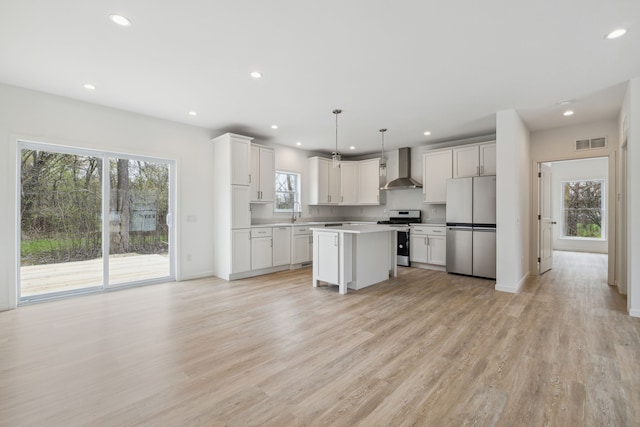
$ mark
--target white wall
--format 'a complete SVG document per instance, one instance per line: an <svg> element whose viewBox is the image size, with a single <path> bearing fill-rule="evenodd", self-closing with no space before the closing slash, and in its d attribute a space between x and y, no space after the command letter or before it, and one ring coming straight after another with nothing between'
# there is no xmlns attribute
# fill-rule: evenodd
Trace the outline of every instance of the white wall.
<svg viewBox="0 0 640 427"><path fill-rule="evenodd" d="M215 173L210 166L213 153L209 132L203 128L192 127L136 114L6 85L0 84L0 137L2 154L0 158L0 198L3 202L0 219L0 310L12 308L16 306L16 271L18 266L16 225L17 221L17 137L34 141L127 154L141 155L175 160L177 165L177 236L178 278L183 279L211 275L213 270L212 222L210 213L213 205L211 183ZM195 217L196 222L186 222L186 216ZM191 260L187 262L187 255L191 255Z"/></svg>
<svg viewBox="0 0 640 427"><path fill-rule="evenodd" d="M515 110L505 110L498 113L496 118L497 136L496 140L497 148L496 174L497 178L496 190L497 228L496 232L497 244L497 276L495 289L507 292L517 292L528 275L529 241L529 220L530 210L529 195L531 190L530 181L530 133Z"/></svg>
<svg viewBox="0 0 640 427"><path fill-rule="evenodd" d="M607 226L607 220L609 216L608 202L610 195L608 172L608 158L589 159L555 162L551 163L552 177L552 210L553 220L558 224L554 226L552 235L553 249L569 251L608 253L608 236L610 232ZM604 199L605 239L601 240L566 238L562 237L564 225L564 216L562 211L563 201L562 181L599 179L604 180Z"/></svg>
<svg viewBox="0 0 640 427"><path fill-rule="evenodd" d="M617 190L615 185L617 145L618 138L618 125L616 119L612 119L541 131L531 133L531 177L532 181L531 204L531 212L532 218L537 218L538 204L537 167L538 162L547 162L598 157L608 157L609 192L614 195ZM609 232L607 251L609 255L608 272L608 284L615 284L615 198L611 196L608 200L608 208L609 214L607 224ZM607 148L575 151L575 140L599 137L606 136L608 143ZM532 221L530 230L532 238L530 268L533 273L537 275L538 238L537 221Z"/></svg>
<svg viewBox="0 0 640 427"><path fill-rule="evenodd" d="M628 93L628 101L626 114L628 118L629 128L627 137L628 145L628 175L627 179L628 189L627 193L628 197L627 248L627 276L628 306L629 314L640 318L640 227L634 219L640 218L640 76L630 81Z"/></svg>

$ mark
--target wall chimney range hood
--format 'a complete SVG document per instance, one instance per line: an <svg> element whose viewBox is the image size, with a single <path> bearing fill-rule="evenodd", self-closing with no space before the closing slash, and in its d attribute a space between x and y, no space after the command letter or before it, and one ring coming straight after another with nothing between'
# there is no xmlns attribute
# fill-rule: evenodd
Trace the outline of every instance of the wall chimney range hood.
<svg viewBox="0 0 640 427"><path fill-rule="evenodd" d="M399 161L399 177L387 183L385 186L381 187L381 190L411 189L422 188L422 184L416 181L411 178L411 165L410 148L406 147L404 148L400 148L398 153Z"/></svg>

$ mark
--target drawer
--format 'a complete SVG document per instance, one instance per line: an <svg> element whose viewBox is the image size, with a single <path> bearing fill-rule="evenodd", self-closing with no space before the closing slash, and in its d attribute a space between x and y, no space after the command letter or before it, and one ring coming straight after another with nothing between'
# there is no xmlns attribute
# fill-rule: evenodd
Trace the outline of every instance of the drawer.
<svg viewBox="0 0 640 427"><path fill-rule="evenodd" d="M267 237L271 237L272 235L272 228L270 227L261 227L259 228L252 228L251 231L251 238Z"/></svg>
<svg viewBox="0 0 640 427"><path fill-rule="evenodd" d="M434 235L446 235L446 227L440 226L411 226L411 233L415 234Z"/></svg>
<svg viewBox="0 0 640 427"><path fill-rule="evenodd" d="M310 227L304 226L302 227L293 227L292 234L295 235L302 235L311 234L313 233Z"/></svg>

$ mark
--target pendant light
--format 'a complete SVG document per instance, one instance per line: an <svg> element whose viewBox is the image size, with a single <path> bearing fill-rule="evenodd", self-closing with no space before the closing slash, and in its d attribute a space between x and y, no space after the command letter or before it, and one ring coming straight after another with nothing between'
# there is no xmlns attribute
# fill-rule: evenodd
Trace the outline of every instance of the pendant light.
<svg viewBox="0 0 640 427"><path fill-rule="evenodd" d="M338 115L343 111L340 109L336 109L332 111L335 116L336 120L336 141L335 150L332 154L332 164L334 168L336 168L340 166L341 156L340 152L338 150Z"/></svg>
<svg viewBox="0 0 640 427"><path fill-rule="evenodd" d="M381 177L385 177L387 172L387 169L386 160L384 156L384 133L388 130L383 128L384 129L378 129L381 134L382 143L381 148L381 156L379 168L379 174Z"/></svg>

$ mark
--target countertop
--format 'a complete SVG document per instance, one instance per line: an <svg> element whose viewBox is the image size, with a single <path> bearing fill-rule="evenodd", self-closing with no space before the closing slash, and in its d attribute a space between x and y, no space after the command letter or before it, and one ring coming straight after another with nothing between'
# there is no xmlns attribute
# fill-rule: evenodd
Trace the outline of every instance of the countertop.
<svg viewBox="0 0 640 427"><path fill-rule="evenodd" d="M299 221L293 222L295 223L290 222L274 223L252 224L250 228L288 227L298 226L301 227L312 227L323 226L329 224L333 224L340 225L345 224L354 225L358 224L375 225L375 222L357 221L313 221L309 222Z"/></svg>
<svg viewBox="0 0 640 427"><path fill-rule="evenodd" d="M351 225L347 225L328 227L311 227L311 230L316 231L329 231L343 233L360 234L373 233L393 231L398 231L398 227L388 226L390 225L372 224L355 224Z"/></svg>

